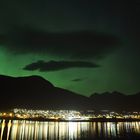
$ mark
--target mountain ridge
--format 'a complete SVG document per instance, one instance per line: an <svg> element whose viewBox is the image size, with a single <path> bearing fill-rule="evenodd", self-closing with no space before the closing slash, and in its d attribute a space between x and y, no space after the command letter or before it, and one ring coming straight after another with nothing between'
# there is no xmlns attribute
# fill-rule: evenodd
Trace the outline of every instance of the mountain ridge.
<svg viewBox="0 0 140 140"><path fill-rule="evenodd" d="M54 86L48 81L37 76L21 77L14 77L4 76L0 76L0 87L2 99L3 99L0 104L1 105L0 108L10 108L21 107L45 109L75 109L73 108L81 109L89 107L88 98L70 91L60 88ZM6 102L4 102L8 100L9 104L6 104Z"/></svg>
<svg viewBox="0 0 140 140"><path fill-rule="evenodd" d="M96 93L91 95L90 97L87 97L68 90L63 88L55 87L52 83L45 79L40 76L33 75L31 76L19 77L15 77L0 75L0 90L1 92L0 97L1 95L0 109L11 108L19 108L42 109L65 109L82 110L86 110L90 109L97 110L113 110L120 111L124 110L133 111L139 111L140 109L140 105L139 101L140 97L140 92L136 94L132 95L126 95L116 91L109 93L111 92L105 92L101 94Z"/></svg>

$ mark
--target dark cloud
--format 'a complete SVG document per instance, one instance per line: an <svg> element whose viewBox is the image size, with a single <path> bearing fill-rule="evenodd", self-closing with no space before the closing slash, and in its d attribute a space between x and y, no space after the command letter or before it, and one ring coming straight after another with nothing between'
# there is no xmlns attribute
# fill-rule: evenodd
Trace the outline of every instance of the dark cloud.
<svg viewBox="0 0 140 140"><path fill-rule="evenodd" d="M14 32L10 33L6 36L7 40L5 43L7 47L11 52L18 53L46 53L61 56L59 55L65 56L71 58L92 58L101 57L105 55L120 45L120 39L110 34L100 33L102 32L88 31L80 31L62 32L52 33L39 30L32 30L34 29L23 27L25 28L16 28L18 27L14 28Z"/></svg>
<svg viewBox="0 0 140 140"><path fill-rule="evenodd" d="M66 69L75 68L95 68L100 66L96 64L91 62L79 61L53 61L53 60L46 62L41 60L39 61L38 61L34 63L28 65L23 68L24 70L35 71L33 70L38 70L42 72L49 71L57 71Z"/></svg>
<svg viewBox="0 0 140 140"><path fill-rule="evenodd" d="M22 1L14 0L1 0L0 3L0 34L4 35L4 40L0 40L3 43L5 43L5 47L11 52L19 54L28 53L42 53L63 56L61 57L78 58L97 58L102 57L106 55L119 46L122 39L131 40L133 47L136 40L139 44L139 25L140 21L138 17L140 12L139 7L140 3L139 0L128 1L116 0L114 1L110 0L106 1L102 0L86 0L73 0L69 1L61 0L60 1L56 0L42 0L38 1L36 0L32 1L20 0Z"/></svg>
<svg viewBox="0 0 140 140"><path fill-rule="evenodd" d="M74 82L79 82L84 80L80 78L77 78L72 80Z"/></svg>

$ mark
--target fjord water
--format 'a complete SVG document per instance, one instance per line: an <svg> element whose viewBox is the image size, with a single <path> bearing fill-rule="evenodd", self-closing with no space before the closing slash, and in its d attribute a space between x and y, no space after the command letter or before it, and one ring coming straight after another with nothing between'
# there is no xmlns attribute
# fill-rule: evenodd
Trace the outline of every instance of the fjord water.
<svg viewBox="0 0 140 140"><path fill-rule="evenodd" d="M89 122L41 122L37 121L17 120L10 120L6 121L4 120L0 120L0 140L64 140L91 139L95 140L100 139L132 139L136 140L140 139L140 122Z"/></svg>

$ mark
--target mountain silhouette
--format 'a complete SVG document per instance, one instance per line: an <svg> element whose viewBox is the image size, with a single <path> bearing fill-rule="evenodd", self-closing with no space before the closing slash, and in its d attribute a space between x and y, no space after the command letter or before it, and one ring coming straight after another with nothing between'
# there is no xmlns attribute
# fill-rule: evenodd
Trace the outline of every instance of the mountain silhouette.
<svg viewBox="0 0 140 140"><path fill-rule="evenodd" d="M60 88L56 87L48 81L38 76L18 77L17 78L13 77L5 76L1 75L0 78L0 82L1 98L0 107L1 109L10 108L23 108L42 109L86 109L90 107L90 105L88 101L88 98L84 96L76 94L76 93Z"/></svg>
<svg viewBox="0 0 140 140"><path fill-rule="evenodd" d="M39 76L16 77L12 77L8 76L0 75L0 93L1 98L0 105L0 110L10 109L17 108L38 109L52 109L54 110L61 109L86 110L91 109L96 110L100 110L121 111L140 111L140 93L139 93L132 95L127 95L120 93L116 91L111 93L107 92L105 92L101 94L95 93L93 94L89 97L83 96L81 95L68 90L57 87L56 87L50 82L43 78Z"/></svg>
<svg viewBox="0 0 140 140"><path fill-rule="evenodd" d="M101 94L97 94L97 93L91 95L90 98L90 102L92 102L93 106L95 106L97 110L107 110L124 111L140 111L140 93L135 94L131 95L126 95L116 91L111 93L109 92L105 92Z"/></svg>

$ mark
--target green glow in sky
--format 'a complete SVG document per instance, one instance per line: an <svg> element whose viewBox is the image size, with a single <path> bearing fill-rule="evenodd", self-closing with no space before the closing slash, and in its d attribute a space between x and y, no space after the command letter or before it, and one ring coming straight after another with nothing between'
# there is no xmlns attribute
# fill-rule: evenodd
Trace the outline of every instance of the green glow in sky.
<svg viewBox="0 0 140 140"><path fill-rule="evenodd" d="M139 91L139 85L135 82L139 82L134 75L134 74L129 71L125 71L124 67L118 65L124 60L119 60L120 58L120 53L119 51L115 53L110 55L104 59L97 62L101 65L101 67L95 68L89 69L91 68L74 68L65 70L50 72L49 72L27 71L22 69L23 67L29 63L36 62L34 61L41 60L48 60L55 59L60 60L60 58L51 56L38 55L33 54L17 55L9 54L6 50L2 49L0 51L0 63L1 65L0 70L0 74L5 75L13 76L17 77L18 76L39 75L43 77L51 82L56 86L70 90L80 94L88 96L95 92L99 92L99 93L107 91L115 91L115 90L128 94L135 93ZM74 81L74 79L79 79L78 81Z"/></svg>
<svg viewBox="0 0 140 140"><path fill-rule="evenodd" d="M139 26L140 20L139 16L140 12L139 4L139 0L134 0L130 2L121 1L89 0L88 1L82 0L71 0L67 1L63 0L44 0L36 1L38 0L30 1L7 0L5 1L0 1L0 20L1 18L0 27L0 75L18 76L39 75L50 81L56 86L70 90L80 94L88 96L95 92L118 91L128 94L133 94L140 91L140 62L139 64L140 56L139 54L140 50L140 43L139 38L140 30ZM53 61L85 61L94 63L101 66L100 67L84 68L72 68L61 70L40 72L31 70L24 70L25 66L38 62L39 60L43 60L44 62Z"/></svg>

